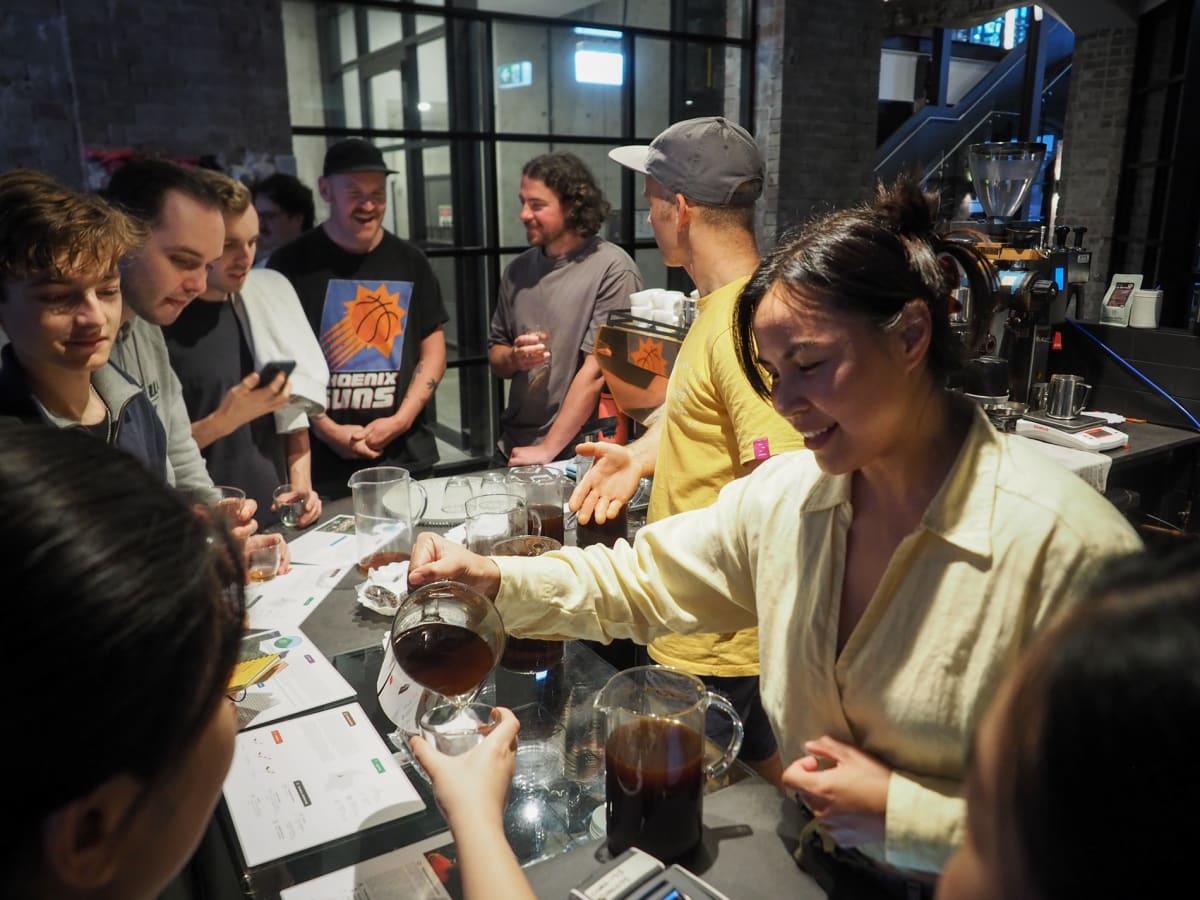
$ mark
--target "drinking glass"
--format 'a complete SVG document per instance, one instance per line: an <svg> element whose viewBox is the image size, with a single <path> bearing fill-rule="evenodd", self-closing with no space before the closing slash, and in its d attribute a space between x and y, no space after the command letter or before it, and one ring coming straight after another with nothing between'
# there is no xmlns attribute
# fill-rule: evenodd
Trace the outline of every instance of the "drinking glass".
<svg viewBox="0 0 1200 900"><path fill-rule="evenodd" d="M466 501L472 498L475 492L473 479L463 476L455 476L447 479L444 487L441 506L442 511L450 515L465 515L465 507Z"/></svg>
<svg viewBox="0 0 1200 900"><path fill-rule="evenodd" d="M508 493L507 480L507 471L498 469L485 472L481 475L478 495L491 494L501 494Z"/></svg>
<svg viewBox="0 0 1200 900"><path fill-rule="evenodd" d="M281 559L282 542L278 541L265 545L256 547L247 553L247 572L248 580L253 583L270 581L274 578L278 571Z"/></svg>
<svg viewBox="0 0 1200 900"><path fill-rule="evenodd" d="M281 523L290 528L296 528L303 515L305 505L309 497L309 492L295 488L291 483L284 483L275 488L273 495L273 508L278 511Z"/></svg>
<svg viewBox="0 0 1200 900"><path fill-rule="evenodd" d="M495 726L492 716L494 707L480 702L472 702L460 706L450 701L440 701L428 706L421 717L419 724L421 735L434 747L441 752L450 755L459 755L465 753L482 742Z"/></svg>
<svg viewBox="0 0 1200 900"><path fill-rule="evenodd" d="M241 520L246 499L245 491L238 487L222 485L217 485L213 487L219 494L219 498L212 505L215 511L225 519L229 527L233 528L242 524Z"/></svg>

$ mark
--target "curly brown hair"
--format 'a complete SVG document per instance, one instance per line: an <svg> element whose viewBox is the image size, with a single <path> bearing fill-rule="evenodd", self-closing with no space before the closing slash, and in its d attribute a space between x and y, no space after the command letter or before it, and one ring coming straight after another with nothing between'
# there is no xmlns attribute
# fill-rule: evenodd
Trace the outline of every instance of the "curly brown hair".
<svg viewBox="0 0 1200 900"><path fill-rule="evenodd" d="M0 301L4 301L3 280L20 280L43 275L60 278L82 271L108 272L114 270L119 259L142 244L148 235L145 227L95 194L83 193L65 187L48 174L33 169L16 169L0 175Z"/></svg>
<svg viewBox="0 0 1200 900"><path fill-rule="evenodd" d="M565 220L571 229L589 238L600 231L611 208L596 183L593 175L581 159L573 154L560 152L539 155L526 163L522 170L522 176L541 181L557 195L564 211Z"/></svg>

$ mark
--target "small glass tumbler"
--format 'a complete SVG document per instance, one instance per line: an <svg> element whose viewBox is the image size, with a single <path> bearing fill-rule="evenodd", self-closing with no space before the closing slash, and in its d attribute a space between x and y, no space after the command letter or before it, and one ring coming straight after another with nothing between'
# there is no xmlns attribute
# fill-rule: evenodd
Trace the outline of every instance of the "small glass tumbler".
<svg viewBox="0 0 1200 900"><path fill-rule="evenodd" d="M247 553L247 578L252 583L259 583L272 580L276 575L280 566L282 546L282 541L275 541L268 544L256 547Z"/></svg>
<svg viewBox="0 0 1200 900"><path fill-rule="evenodd" d="M475 495L474 480L465 476L455 476L447 479L443 492L441 507L444 513L452 516L465 515L465 503Z"/></svg>
<svg viewBox="0 0 1200 900"><path fill-rule="evenodd" d="M448 755L461 755L481 743L494 727L492 706L477 701L460 706L453 702L446 701L434 704L426 709L419 722L422 737L436 749Z"/></svg>
<svg viewBox="0 0 1200 900"><path fill-rule="evenodd" d="M305 505L309 497L309 492L295 488L291 483L284 483L275 488L273 495L273 504L283 525L290 528L296 528L303 515Z"/></svg>
<svg viewBox="0 0 1200 900"><path fill-rule="evenodd" d="M243 524L242 519L243 510L246 499L245 491L238 487L222 485L217 485L213 488L218 492L219 498L211 504L216 513L224 518L229 528L235 528Z"/></svg>

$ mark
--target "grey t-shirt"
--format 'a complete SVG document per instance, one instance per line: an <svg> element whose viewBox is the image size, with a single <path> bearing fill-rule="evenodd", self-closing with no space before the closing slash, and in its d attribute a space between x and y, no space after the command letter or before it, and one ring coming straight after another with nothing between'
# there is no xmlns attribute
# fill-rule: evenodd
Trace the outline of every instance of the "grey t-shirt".
<svg viewBox="0 0 1200 900"><path fill-rule="evenodd" d="M549 430L586 355L592 352L598 328L606 322L609 311L629 308L629 295L642 288L642 278L634 262L621 248L595 236L564 257L548 257L539 246L528 249L509 265L502 276L497 308L492 318L489 345L511 345L518 336L539 326L550 331L550 360L541 368L513 375L505 410L501 413L501 449L507 454L513 447L537 444Z"/></svg>

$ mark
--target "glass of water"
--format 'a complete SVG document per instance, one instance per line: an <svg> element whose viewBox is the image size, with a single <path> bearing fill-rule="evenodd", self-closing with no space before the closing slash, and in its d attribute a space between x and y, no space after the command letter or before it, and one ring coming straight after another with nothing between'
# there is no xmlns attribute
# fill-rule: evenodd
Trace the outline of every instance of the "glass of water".
<svg viewBox="0 0 1200 900"><path fill-rule="evenodd" d="M285 483L278 486L273 493L273 507L279 514L282 524L290 528L298 527L298 522L303 517L304 508L309 496L309 491L295 488L291 483Z"/></svg>

